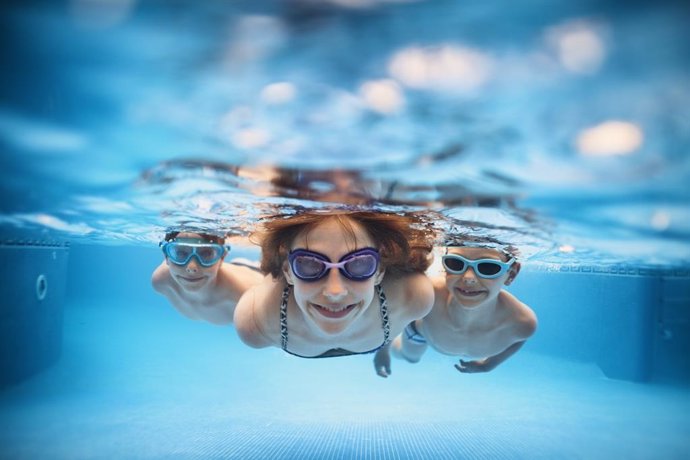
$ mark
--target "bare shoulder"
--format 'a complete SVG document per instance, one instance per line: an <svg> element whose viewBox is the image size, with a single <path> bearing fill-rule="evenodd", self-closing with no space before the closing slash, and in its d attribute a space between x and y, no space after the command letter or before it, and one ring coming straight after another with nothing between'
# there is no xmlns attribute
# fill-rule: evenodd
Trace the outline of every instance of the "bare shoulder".
<svg viewBox="0 0 690 460"><path fill-rule="evenodd" d="M277 321L280 296L274 295L278 284L267 275L261 282L248 289L241 297L234 312L234 323L238 334L244 343L255 348L263 348L273 344L271 331L275 328L270 313L275 310ZM272 300L276 302L273 309L270 308Z"/></svg>
<svg viewBox="0 0 690 460"><path fill-rule="evenodd" d="M258 284L263 280L263 275L257 271L243 265L231 263L223 263L221 267L221 275L225 283L234 285L243 292L250 287Z"/></svg>
<svg viewBox="0 0 690 460"><path fill-rule="evenodd" d="M505 306L509 308L515 329L516 334L519 338L526 339L532 336L536 331L538 322L536 314L529 306L522 302L513 295L506 291L502 291L502 301Z"/></svg>
<svg viewBox="0 0 690 460"><path fill-rule="evenodd" d="M410 320L420 318L426 315L431 310L434 300L434 288L430 279L424 273L415 273L411 274L407 274L384 280L383 287L390 301L396 305L403 306L408 315Z"/></svg>
<svg viewBox="0 0 690 460"><path fill-rule="evenodd" d="M162 292L169 288L172 280L168 267L164 261L155 269L152 275L151 280L152 287L158 292Z"/></svg>
<svg viewBox="0 0 690 460"><path fill-rule="evenodd" d="M431 280L436 300L437 298L445 302L448 293L446 285L446 281L444 276L435 276L431 278Z"/></svg>

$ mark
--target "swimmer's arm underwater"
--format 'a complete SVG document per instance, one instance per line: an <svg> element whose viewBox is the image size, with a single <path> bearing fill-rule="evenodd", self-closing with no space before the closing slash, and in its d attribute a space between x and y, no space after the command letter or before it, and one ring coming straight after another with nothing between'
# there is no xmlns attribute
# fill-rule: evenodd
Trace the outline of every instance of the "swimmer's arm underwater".
<svg viewBox="0 0 690 460"><path fill-rule="evenodd" d="M537 327L537 318L530 309L525 315L523 319L517 323L517 330L514 338L515 342L500 353L481 360L468 361L460 360L458 364L455 364L455 368L460 372L465 373L477 373L488 372L494 369L513 355L520 350L529 337L533 335Z"/></svg>
<svg viewBox="0 0 690 460"><path fill-rule="evenodd" d="M263 283L252 287L241 297L234 312L234 322L236 330L241 340L247 345L253 348L264 348L274 345L274 341L270 339L264 328L268 326L268 322L261 313L266 311L260 307L263 305L261 299L265 299L268 292L270 298L270 290L266 287L277 284L267 276Z"/></svg>
<svg viewBox="0 0 690 460"><path fill-rule="evenodd" d="M496 367L518 351L524 344L525 340L513 344L503 351L493 356L480 360L466 361L461 359L458 364L455 364L455 368L460 372L465 373L479 373L488 372L496 368Z"/></svg>

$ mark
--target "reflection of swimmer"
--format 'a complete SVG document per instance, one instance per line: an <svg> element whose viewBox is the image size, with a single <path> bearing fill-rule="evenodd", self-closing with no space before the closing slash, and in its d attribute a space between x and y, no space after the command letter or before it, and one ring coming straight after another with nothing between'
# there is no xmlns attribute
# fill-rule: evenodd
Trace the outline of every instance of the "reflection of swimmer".
<svg viewBox="0 0 690 460"><path fill-rule="evenodd" d="M492 370L519 350L536 329L537 321L535 314L530 308L501 288L512 283L520 270L520 265L513 256L498 250L485 247L449 246L442 260L446 275L434 279L435 301L432 311L425 318L409 323L402 334L396 338L391 347L395 356L413 363L418 362L426 350L428 344L443 354L464 357L455 366L458 371L465 373L487 372ZM384 378L391 374L389 346L378 351L373 362L377 373Z"/></svg>
<svg viewBox="0 0 690 460"><path fill-rule="evenodd" d="M385 345L409 323L427 314L433 303L433 287L423 271L428 267L431 247L424 233L411 227L415 219L394 214L358 211L354 212L309 212L286 218L275 218L266 223L261 237L262 255L261 269L268 274L262 283L249 289L241 299L235 313L235 326L243 342L255 348L274 346L301 357L330 357L373 352Z"/></svg>
<svg viewBox="0 0 690 460"><path fill-rule="evenodd" d="M241 263L237 260L226 264L224 259L229 250L223 237L203 233L183 232L169 232L161 244L166 260L158 266L152 276L152 284L155 290L165 296L177 310L188 318L205 320L215 324L231 324L235 307L242 294L251 286L263 279L258 270Z"/></svg>

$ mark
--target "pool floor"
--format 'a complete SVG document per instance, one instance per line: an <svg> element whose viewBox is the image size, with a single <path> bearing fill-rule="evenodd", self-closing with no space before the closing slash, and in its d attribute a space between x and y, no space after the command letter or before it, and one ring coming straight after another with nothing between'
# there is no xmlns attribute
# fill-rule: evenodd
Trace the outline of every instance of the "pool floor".
<svg viewBox="0 0 690 460"><path fill-rule="evenodd" d="M134 302L113 304L82 301L66 306L63 355L56 365L25 382L0 392L0 459L187 458L370 459L541 458L688 458L690 454L690 392L687 388L609 380L594 365L554 359L529 352L529 346L491 373L467 375L456 372L451 358L429 353L419 365L394 361L390 379L375 377L370 356L322 360L303 360L272 349L252 350L242 346L231 327L217 327L184 319L164 304L138 305Z"/></svg>

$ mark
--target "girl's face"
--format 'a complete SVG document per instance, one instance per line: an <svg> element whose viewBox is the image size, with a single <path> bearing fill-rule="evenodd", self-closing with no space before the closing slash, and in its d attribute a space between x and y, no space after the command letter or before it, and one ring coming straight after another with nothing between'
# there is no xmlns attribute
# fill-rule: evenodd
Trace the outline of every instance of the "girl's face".
<svg viewBox="0 0 690 460"><path fill-rule="evenodd" d="M479 276L472 267L468 267L462 274L452 274L446 271L446 287L455 299L461 306L470 308L475 307L497 298L503 286L511 283L520 267L516 262L511 268L499 277L491 279ZM486 248L460 247L452 247L448 249L448 254L457 254L470 260L491 259L504 262L509 258L498 250Z"/></svg>
<svg viewBox="0 0 690 460"><path fill-rule="evenodd" d="M360 318L372 303L375 293L375 285L381 282L384 272L380 267L372 277L361 281L354 281L347 278L336 268L331 268L322 278L315 281L304 281L295 276L287 261L282 268L287 281L294 286L293 291L297 306L302 312L308 324L325 335L337 335L345 331ZM319 253L329 258L331 262L337 262L345 255L355 250L374 247L374 242L362 226L351 221L353 233L348 232L336 218L326 218L317 225L299 234L292 243L290 250L303 249Z"/></svg>

